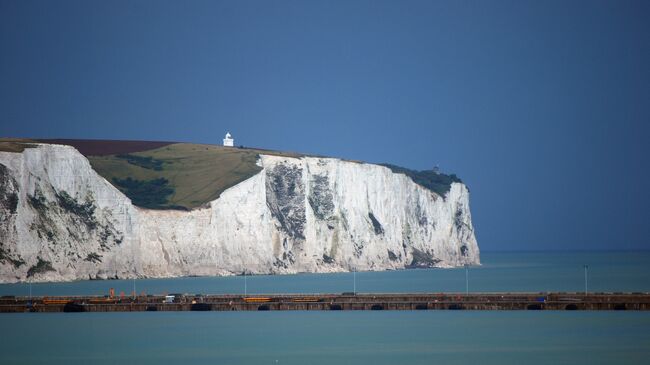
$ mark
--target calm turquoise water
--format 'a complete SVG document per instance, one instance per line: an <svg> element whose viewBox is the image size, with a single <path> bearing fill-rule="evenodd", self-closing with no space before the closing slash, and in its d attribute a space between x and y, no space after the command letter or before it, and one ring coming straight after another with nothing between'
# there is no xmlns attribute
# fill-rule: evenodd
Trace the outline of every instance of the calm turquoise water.
<svg viewBox="0 0 650 365"><path fill-rule="evenodd" d="M622 291L650 291L650 251L636 252L536 252L482 253L482 266L471 268L469 272L470 291L490 292L503 291L584 291L584 264L589 265L588 278L589 291ZM461 269L404 270L381 272L356 272L356 287L358 292L465 292L465 270ZM349 273L334 274L309 274L270 276L250 276L246 278L248 293L338 293L353 290L353 274ZM244 277L203 277L164 279L142 279L135 282L138 293L144 291L149 294L176 293L244 293ZM32 284L32 295L105 295L112 286L118 292L131 293L133 286L133 280L111 280L107 281L82 281L70 283ZM0 295L28 295L29 287L25 283L0 285Z"/></svg>
<svg viewBox="0 0 650 365"><path fill-rule="evenodd" d="M626 312L487 312L474 311L352 312L184 312L98 313L8 314L0 316L0 324L4 333L0 346L0 364L120 364L173 364L179 363L210 364L499 364L643 364L650 358L650 314Z"/></svg>
<svg viewBox="0 0 650 365"><path fill-rule="evenodd" d="M0 364L128 364L195 363L218 364L439 364L642 364L650 357L650 312L501 312L493 311L333 312L272 312L253 312L32 313L0 315ZM583 264L589 264L589 288L594 291L650 291L650 252L573 252L569 253L484 253L482 266L470 269L470 291L584 291ZM416 292L465 291L465 273L463 269L435 269L357 273L357 289L362 292ZM295 292L340 292L353 290L352 274L305 274L281 276L256 276L246 278L249 293ZM191 293L230 293L243 291L244 277L136 280L137 290L152 293L174 292ZM129 280L115 280L33 285L33 295L105 294L111 286L129 293L134 283ZM0 285L0 295L26 295L28 291L26 284Z"/></svg>

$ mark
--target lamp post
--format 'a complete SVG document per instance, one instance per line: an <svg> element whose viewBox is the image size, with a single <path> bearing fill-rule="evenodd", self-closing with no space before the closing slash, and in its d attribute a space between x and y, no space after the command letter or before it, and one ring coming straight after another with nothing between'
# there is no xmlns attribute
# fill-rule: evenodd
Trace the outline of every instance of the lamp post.
<svg viewBox="0 0 650 365"><path fill-rule="evenodd" d="M464 264L465 270L466 288L466 295L470 294L469 293L469 277L468 272L469 266L468 264Z"/></svg>
<svg viewBox="0 0 650 365"><path fill-rule="evenodd" d="M585 295L589 294L588 293L588 265L583 265L584 271L584 285Z"/></svg>
<svg viewBox="0 0 650 365"><path fill-rule="evenodd" d="M135 301L137 296L136 287L136 283L135 283L137 276L137 265L134 259L133 263L134 267L133 268L133 273L134 275L132 279L133 291L133 296L132 294L133 301Z"/></svg>

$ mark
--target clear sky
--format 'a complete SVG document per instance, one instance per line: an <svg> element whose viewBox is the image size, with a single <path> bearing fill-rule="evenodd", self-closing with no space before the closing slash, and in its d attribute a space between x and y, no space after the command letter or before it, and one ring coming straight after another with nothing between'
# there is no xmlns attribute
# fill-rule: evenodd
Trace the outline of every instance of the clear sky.
<svg viewBox="0 0 650 365"><path fill-rule="evenodd" d="M650 248L650 1L549 1L354 1L24 1L0 0L0 136L159 140L219 143L227 130L234 135L236 144L392 163L415 169L429 169L438 164L443 171L456 173L470 186L472 215L482 250L603 249Z"/></svg>

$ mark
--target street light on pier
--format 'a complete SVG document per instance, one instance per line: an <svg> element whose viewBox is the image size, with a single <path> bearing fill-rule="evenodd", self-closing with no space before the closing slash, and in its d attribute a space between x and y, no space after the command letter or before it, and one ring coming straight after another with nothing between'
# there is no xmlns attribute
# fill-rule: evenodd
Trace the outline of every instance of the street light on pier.
<svg viewBox="0 0 650 365"><path fill-rule="evenodd" d="M584 287L585 295L589 294L588 293L588 270L589 266L587 265L583 265L584 271Z"/></svg>
<svg viewBox="0 0 650 365"><path fill-rule="evenodd" d="M469 295L469 264L465 263L467 264L464 264L465 270L466 288L466 295Z"/></svg>

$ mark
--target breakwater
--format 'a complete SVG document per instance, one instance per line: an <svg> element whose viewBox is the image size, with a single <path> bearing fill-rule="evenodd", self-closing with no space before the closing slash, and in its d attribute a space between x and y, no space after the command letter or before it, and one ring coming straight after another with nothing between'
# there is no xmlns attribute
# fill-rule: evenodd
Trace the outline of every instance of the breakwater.
<svg viewBox="0 0 650 365"><path fill-rule="evenodd" d="M447 293L370 294L341 293L343 294L321 294L299 295L295 294L215 295L182 294L135 296L130 297L92 296L46 297L17 297L7 296L0 298L0 313L33 312L118 312L141 311L266 311L289 310L650 310L650 293L473 293L469 294Z"/></svg>

